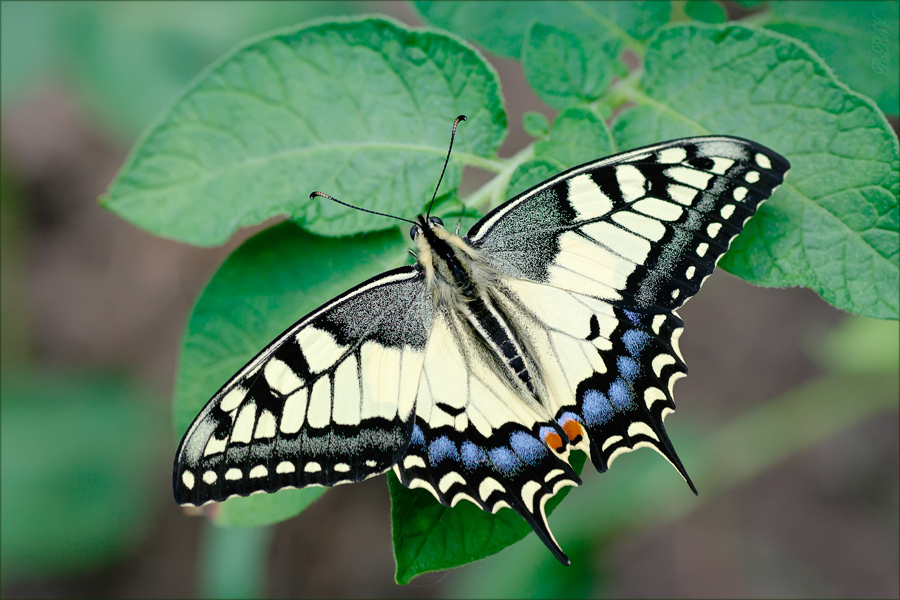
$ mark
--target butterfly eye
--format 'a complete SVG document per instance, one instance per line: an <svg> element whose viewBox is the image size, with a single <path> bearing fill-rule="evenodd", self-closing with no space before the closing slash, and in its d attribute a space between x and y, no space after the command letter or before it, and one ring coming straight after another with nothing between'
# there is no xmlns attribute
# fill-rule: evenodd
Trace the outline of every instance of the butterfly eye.
<svg viewBox="0 0 900 600"><path fill-rule="evenodd" d="M409 234L412 240L415 240L416 238L421 232L419 225L415 224L410 228L410 232Z"/></svg>
<svg viewBox="0 0 900 600"><path fill-rule="evenodd" d="M430 217L429 220L432 224L436 225L443 226L443 222L440 218L436 217Z"/></svg>

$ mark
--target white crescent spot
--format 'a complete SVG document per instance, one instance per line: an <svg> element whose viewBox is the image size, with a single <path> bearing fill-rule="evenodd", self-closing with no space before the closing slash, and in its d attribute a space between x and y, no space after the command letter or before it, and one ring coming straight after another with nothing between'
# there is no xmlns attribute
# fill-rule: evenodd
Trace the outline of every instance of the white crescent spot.
<svg viewBox="0 0 900 600"><path fill-rule="evenodd" d="M534 496L541 488L541 484L537 481L529 480L522 486L521 495L523 501L526 507L532 508Z"/></svg>
<svg viewBox="0 0 900 600"><path fill-rule="evenodd" d="M614 435L606 439L601 447L601 451L606 451L606 449L615 444L619 442L623 439L622 436Z"/></svg>
<svg viewBox="0 0 900 600"><path fill-rule="evenodd" d="M492 478L488 477L483 480L479 486L479 496L482 501L486 501L489 496L495 491L506 492L505 488L497 481Z"/></svg>
<svg viewBox="0 0 900 600"><path fill-rule="evenodd" d="M554 469L547 473L547 474L544 479L545 482L548 482L554 478L560 475L564 475L564 471L560 469Z"/></svg>
<svg viewBox="0 0 900 600"><path fill-rule="evenodd" d="M276 469L276 473L281 474L287 474L295 472L295 467L293 463L288 461L282 461L277 465Z"/></svg>
<svg viewBox="0 0 900 600"><path fill-rule="evenodd" d="M666 354L658 354L652 361L651 365L654 372L659 378L663 369L668 365L675 364L676 360L670 355Z"/></svg>
<svg viewBox="0 0 900 600"><path fill-rule="evenodd" d="M635 437L639 435L644 435L657 441L660 441L656 434L649 425L643 422L637 421L631 424L628 429L627 432L630 437Z"/></svg>
<svg viewBox="0 0 900 600"><path fill-rule="evenodd" d="M404 458L403 463L403 468L408 469L416 467L421 468L426 468L426 464L422 458L418 456L414 455L409 455Z"/></svg>
<svg viewBox="0 0 900 600"><path fill-rule="evenodd" d="M465 480L459 473L453 472L449 472L441 478L438 484L438 488L442 493L446 493L450 488L450 487L456 483L466 484Z"/></svg>
<svg viewBox="0 0 900 600"><path fill-rule="evenodd" d="M644 393L644 398L645 404L648 409L656 402L661 400L664 401L666 400L666 396L662 390L658 388L654 387L649 387Z"/></svg>

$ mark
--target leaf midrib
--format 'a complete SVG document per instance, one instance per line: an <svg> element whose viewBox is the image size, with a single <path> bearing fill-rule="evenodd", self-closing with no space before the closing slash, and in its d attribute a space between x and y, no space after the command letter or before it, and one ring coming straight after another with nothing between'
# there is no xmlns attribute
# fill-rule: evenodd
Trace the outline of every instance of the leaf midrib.
<svg viewBox="0 0 900 600"><path fill-rule="evenodd" d="M400 151L419 154L424 153L445 156L447 151L443 148L401 143L354 143L321 144L314 146L292 148L262 155L248 156L239 161L228 163L218 168L206 170L194 177L168 181L153 185L147 182L141 182L141 192L135 195L159 192L186 185L196 185L222 176L227 173L261 165L265 165L288 158L297 158L331 150L348 155L361 150ZM490 158L467 152L454 152L451 158L467 166L472 166L500 174L506 166L506 161ZM165 158L168 153L153 154L152 159Z"/></svg>

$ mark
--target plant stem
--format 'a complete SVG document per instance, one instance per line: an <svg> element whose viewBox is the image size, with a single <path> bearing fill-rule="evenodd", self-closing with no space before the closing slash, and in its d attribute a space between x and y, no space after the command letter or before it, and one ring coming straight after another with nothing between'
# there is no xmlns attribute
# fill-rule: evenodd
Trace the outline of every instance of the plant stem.
<svg viewBox="0 0 900 600"><path fill-rule="evenodd" d="M201 541L200 556L199 592L202 598L258 598L264 595L264 584L267 567L268 546L271 536L271 527L236 528L216 526L208 522Z"/></svg>
<svg viewBox="0 0 900 600"><path fill-rule="evenodd" d="M534 157L534 143L531 143L509 158L504 160L502 170L493 178L463 200L464 206L468 208L479 208L497 206L505 200L505 194L511 177L519 165Z"/></svg>

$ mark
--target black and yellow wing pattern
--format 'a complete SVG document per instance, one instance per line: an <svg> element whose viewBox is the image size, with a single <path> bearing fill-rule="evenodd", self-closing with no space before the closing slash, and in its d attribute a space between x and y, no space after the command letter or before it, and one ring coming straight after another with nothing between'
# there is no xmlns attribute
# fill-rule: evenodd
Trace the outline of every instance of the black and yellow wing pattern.
<svg viewBox="0 0 900 600"><path fill-rule="evenodd" d="M569 562L547 526L544 504L563 487L581 484L567 459L572 448L587 452L596 468L604 472L618 455L646 445L658 451L691 483L665 431L662 420L674 410L672 386L687 370L677 346L683 323L674 311L696 293L747 221L783 180L790 164L775 152L748 140L724 135L675 140L622 153L568 170L497 207L462 237L447 231L437 217L419 216L411 234L417 246L417 264L384 273L341 295L294 324L224 385L196 418L181 442L174 465L174 491L178 503L195 505L258 492L359 481L393 469L406 487L426 489L447 506L466 499L491 513L508 506L519 513L560 561Z"/></svg>

